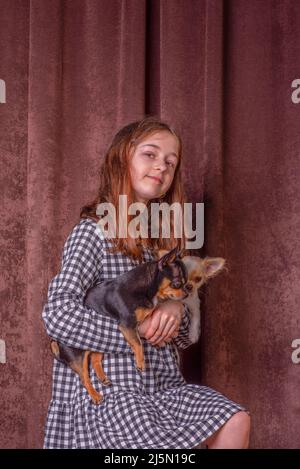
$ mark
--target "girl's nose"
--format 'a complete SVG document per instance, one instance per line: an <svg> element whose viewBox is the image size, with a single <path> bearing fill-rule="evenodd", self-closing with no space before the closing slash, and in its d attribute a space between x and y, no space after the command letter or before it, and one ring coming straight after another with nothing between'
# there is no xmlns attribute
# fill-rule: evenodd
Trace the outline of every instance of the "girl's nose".
<svg viewBox="0 0 300 469"><path fill-rule="evenodd" d="M167 167L165 162L163 161L156 161L155 168L156 169L161 170L159 171L164 171Z"/></svg>

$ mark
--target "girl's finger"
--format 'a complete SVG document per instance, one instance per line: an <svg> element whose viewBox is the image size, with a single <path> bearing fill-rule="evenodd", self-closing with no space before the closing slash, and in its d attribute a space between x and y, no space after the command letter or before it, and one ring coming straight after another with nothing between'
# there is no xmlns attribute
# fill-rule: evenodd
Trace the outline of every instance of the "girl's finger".
<svg viewBox="0 0 300 469"><path fill-rule="evenodd" d="M156 310L151 317L149 326L144 334L144 337L148 340L152 338L158 330L160 326L160 323L161 319L160 314L156 313Z"/></svg>
<svg viewBox="0 0 300 469"><path fill-rule="evenodd" d="M157 329L155 333L150 339L152 344L156 343L158 339L162 340L162 339L166 334L165 335L165 330L169 330L170 326L174 324L174 318L172 317L167 317L163 314L160 319L159 327Z"/></svg>
<svg viewBox="0 0 300 469"><path fill-rule="evenodd" d="M177 331L178 327L178 323L173 321L166 325L161 335L154 339L153 337L153 341L152 344L155 345L163 341L166 341L166 339L172 339L174 333Z"/></svg>

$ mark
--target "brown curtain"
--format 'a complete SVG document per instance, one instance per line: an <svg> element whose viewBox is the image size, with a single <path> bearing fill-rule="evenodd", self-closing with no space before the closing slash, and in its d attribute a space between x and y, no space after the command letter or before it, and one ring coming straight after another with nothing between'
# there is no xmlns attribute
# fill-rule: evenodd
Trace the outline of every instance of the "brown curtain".
<svg viewBox="0 0 300 469"><path fill-rule="evenodd" d="M299 309L300 298L299 195L300 104L291 102L292 81L300 77L300 9L298 0L107 0L0 0L0 78L6 82L6 103L0 103L1 231L0 243L1 269L0 273L1 315L0 338L6 340L7 364L0 364L0 389L1 407L0 448L38 448L42 446L44 422L51 391L51 356L41 317L49 282L59 269L63 242L78 218L80 207L95 195L99 163L115 132L123 125L153 112L178 127L184 142L184 180L189 201L205 203L205 242L203 254L226 257L228 271L212 281L202 293L202 335L200 344L193 346L184 356L184 374L189 381L208 385L245 405L252 414L251 448L300 448L299 390L300 386L300 366L291 361L293 339L300 338Z"/></svg>

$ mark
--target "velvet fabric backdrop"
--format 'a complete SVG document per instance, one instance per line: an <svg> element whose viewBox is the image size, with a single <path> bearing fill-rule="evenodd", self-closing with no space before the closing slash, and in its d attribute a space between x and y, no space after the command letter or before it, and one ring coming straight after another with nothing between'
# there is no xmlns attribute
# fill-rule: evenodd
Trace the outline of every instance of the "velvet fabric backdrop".
<svg viewBox="0 0 300 469"><path fill-rule="evenodd" d="M0 338L7 342L7 364L0 364L1 402L0 448L38 448L42 446L44 425L51 389L51 356L41 317L49 282L59 269L63 242L78 218L80 207L93 198L96 189L99 164L115 132L123 125L152 112L174 124L182 134L184 145L184 180L189 201L205 203L205 244L201 254L226 257L228 271L212 281L202 294L202 336L200 344L193 346L184 356L184 374L189 381L206 384L245 405L252 414L251 448L300 448L300 366L291 361L292 340L300 337L298 304L300 299L299 278L300 196L299 192L300 104L291 102L292 80L299 78L300 34L300 9L298 0L163 0L42 0L0 0L0 78L6 82L6 103L0 103L1 227L0 252L1 326Z"/></svg>

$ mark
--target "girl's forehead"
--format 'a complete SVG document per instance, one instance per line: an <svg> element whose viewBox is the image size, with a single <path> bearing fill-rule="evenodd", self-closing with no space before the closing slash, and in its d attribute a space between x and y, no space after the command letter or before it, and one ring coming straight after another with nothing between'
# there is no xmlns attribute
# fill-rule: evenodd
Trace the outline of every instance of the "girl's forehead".
<svg viewBox="0 0 300 469"><path fill-rule="evenodd" d="M177 137L168 131L156 131L144 137L139 141L138 146L142 146L148 144L153 144L159 146L167 144L167 145L171 146L178 151L179 146L179 142Z"/></svg>

